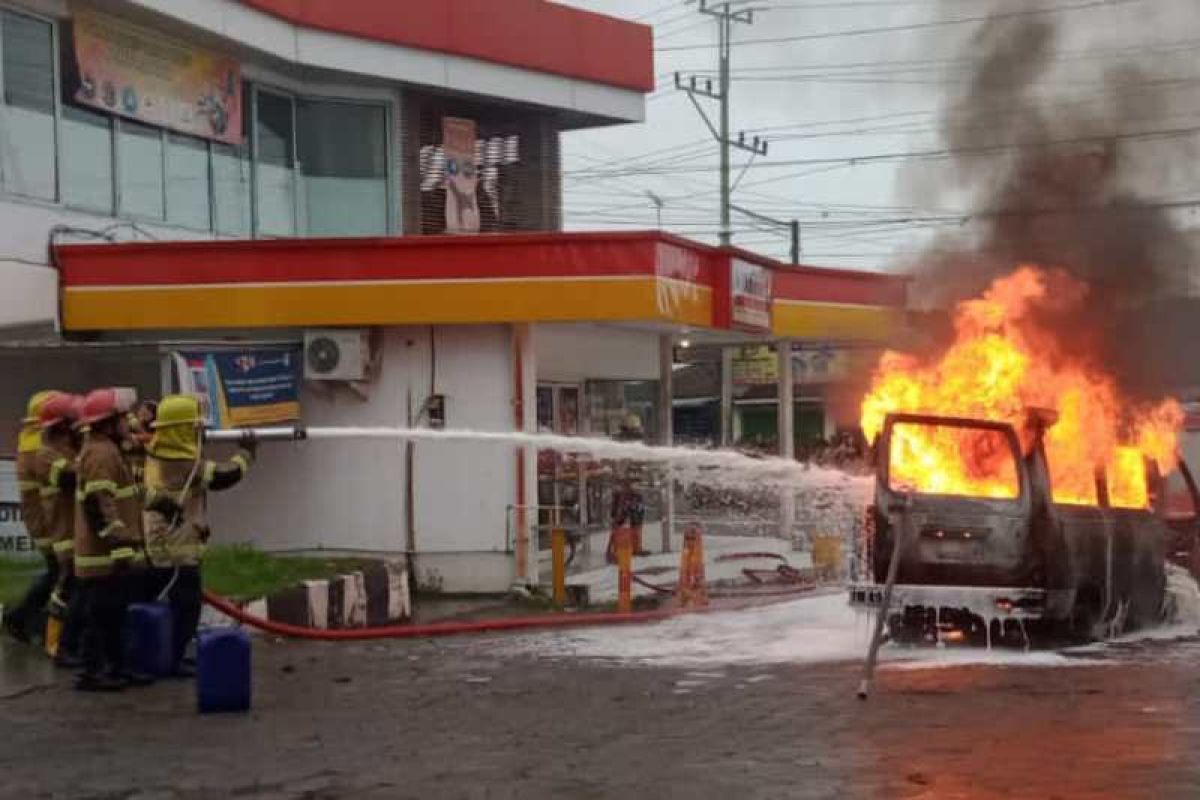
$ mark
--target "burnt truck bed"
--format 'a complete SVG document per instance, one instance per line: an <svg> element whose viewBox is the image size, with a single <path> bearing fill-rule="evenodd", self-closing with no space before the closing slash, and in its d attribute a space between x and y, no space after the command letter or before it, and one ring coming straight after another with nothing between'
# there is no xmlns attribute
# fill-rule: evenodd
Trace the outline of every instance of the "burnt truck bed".
<svg viewBox="0 0 1200 800"><path fill-rule="evenodd" d="M1173 533L1154 511L1053 503L1044 452L1039 440L1023 455L1015 431L1009 425L939 417L899 414L888 417L880 437L875 502L870 514L868 560L874 582L850 585L850 602L857 606L879 608L898 534L902 537L888 620L892 638L914 641L963 640L982 643L1006 637L1027 642L1031 627L1081 638L1101 637L1128 628L1152 624L1161 618L1165 593L1168 546ZM1011 446L1016 467L1014 497L997 498L926 494L891 486L888 462L893 428L905 424L942 426L959 429L993 431Z"/></svg>

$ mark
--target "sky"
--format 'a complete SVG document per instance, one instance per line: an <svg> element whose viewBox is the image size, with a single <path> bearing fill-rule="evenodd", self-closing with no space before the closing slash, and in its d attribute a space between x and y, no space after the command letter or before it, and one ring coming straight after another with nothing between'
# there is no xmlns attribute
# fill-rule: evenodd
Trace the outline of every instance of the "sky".
<svg viewBox="0 0 1200 800"><path fill-rule="evenodd" d="M733 52L732 127L769 140L768 156L753 158L734 149L735 204L782 221L801 220L803 263L871 270L912 270L935 235L950 230L969 238L973 222L967 219L989 187L959 185L954 159L935 153L946 146L939 124L947 108L958 107L975 65L971 43L990 12L1043 17L1056 23L1053 63L1039 90L1047 97L1083 109L1095 102L1104 72L1133 57L1150 67L1154 92L1166 92L1166 108L1141 119L1112 120L1113 129L1142 131L1200 125L1200 17L1195 0L750 0L744 6L757 8L753 24L736 26ZM685 94L673 89L673 72L713 74L716 66L716 22L685 0L560 0L567 4L654 26L657 91L647 96L645 123L568 133L563 136L565 224L568 229L656 228L659 212L650 192L662 200L661 227L694 238L714 242L718 224L717 146ZM788 232L734 214L734 243L784 260L789 253ZM1168 199L1200 197L1192 170L1165 169L1154 177L1150 193ZM1195 208L1179 212L1182 225L1197 225ZM988 154L1002 166L1006 153ZM754 45L756 39L786 40Z"/></svg>

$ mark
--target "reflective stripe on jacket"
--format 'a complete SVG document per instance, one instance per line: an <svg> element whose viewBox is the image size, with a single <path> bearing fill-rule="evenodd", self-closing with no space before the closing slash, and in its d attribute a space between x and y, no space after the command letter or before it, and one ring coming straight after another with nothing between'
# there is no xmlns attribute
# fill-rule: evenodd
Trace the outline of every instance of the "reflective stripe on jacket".
<svg viewBox="0 0 1200 800"><path fill-rule="evenodd" d="M244 477L253 458L247 451L241 451L228 461L169 459L148 455L146 463L146 490L144 520L147 555L154 567L197 566L202 559L209 534L207 515L207 494L209 490L218 491L234 486Z"/></svg>
<svg viewBox="0 0 1200 800"><path fill-rule="evenodd" d="M76 573L81 579L105 574L116 566L137 564L144 560L141 552L143 547L141 503L138 488L117 444L102 434L90 432L86 438L77 463L77 479L74 539Z"/></svg>
<svg viewBox="0 0 1200 800"><path fill-rule="evenodd" d="M38 454L40 461L46 465L45 478L40 489L40 498L46 521L47 534L54 552L60 562L69 557L73 551L75 515L75 460L77 455L68 444L47 444Z"/></svg>
<svg viewBox="0 0 1200 800"><path fill-rule="evenodd" d="M48 551L52 545L40 493L46 473L46 465L40 457L40 451L19 452L16 463L16 473L23 520L27 533L39 550Z"/></svg>

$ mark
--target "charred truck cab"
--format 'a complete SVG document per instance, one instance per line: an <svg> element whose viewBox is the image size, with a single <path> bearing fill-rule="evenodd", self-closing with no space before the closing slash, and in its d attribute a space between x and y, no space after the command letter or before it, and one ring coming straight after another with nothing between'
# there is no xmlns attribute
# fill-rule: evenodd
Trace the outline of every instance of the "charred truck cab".
<svg viewBox="0 0 1200 800"><path fill-rule="evenodd" d="M867 559L874 582L850 586L851 605L877 608L881 605L892 557L899 554L887 620L889 637L901 643L947 643L1028 645L1033 637L1093 639L1156 622L1163 614L1168 543L1173 535L1156 510L1157 493L1150 490L1148 508L1115 508L1109 502L1104 470L1096 472L1096 505L1056 504L1042 437L1053 421L1052 413L1034 412L1020 434L1007 423L913 414L888 415L876 444L876 493L865 530ZM978 493L950 493L934 479L918 486L904 480L894 467L897 446L910 426L940 438L941 445L957 448L975 475ZM1149 488L1161 484L1155 471L1148 467L1146 477Z"/></svg>

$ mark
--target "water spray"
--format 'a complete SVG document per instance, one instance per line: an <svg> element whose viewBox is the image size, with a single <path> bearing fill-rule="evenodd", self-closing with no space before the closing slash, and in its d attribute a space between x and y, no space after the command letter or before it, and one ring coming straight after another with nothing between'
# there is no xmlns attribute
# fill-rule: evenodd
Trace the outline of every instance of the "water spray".
<svg viewBox="0 0 1200 800"><path fill-rule="evenodd" d="M400 442L450 443L454 442L536 448L591 457L599 460L630 461L671 469L672 479L680 483L714 484L730 488L755 489L770 485L805 490L845 490L853 478L840 470L818 467L779 457L753 457L732 450L706 449L544 433L396 427L335 427L291 425L204 431L205 442L250 443L281 442L313 442L325 440L388 440Z"/></svg>

